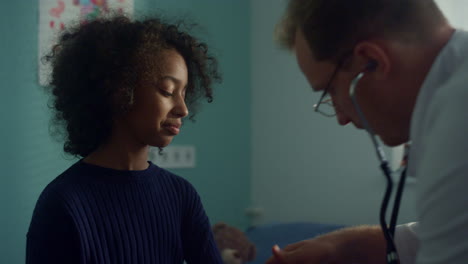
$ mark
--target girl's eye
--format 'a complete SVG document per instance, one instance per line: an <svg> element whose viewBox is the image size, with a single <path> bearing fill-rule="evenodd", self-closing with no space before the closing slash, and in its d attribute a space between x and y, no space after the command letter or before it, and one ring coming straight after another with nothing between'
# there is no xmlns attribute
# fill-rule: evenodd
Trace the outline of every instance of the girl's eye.
<svg viewBox="0 0 468 264"><path fill-rule="evenodd" d="M163 95L167 97L169 97L173 96L173 93L171 93L165 90L161 89L160 90L162 94Z"/></svg>

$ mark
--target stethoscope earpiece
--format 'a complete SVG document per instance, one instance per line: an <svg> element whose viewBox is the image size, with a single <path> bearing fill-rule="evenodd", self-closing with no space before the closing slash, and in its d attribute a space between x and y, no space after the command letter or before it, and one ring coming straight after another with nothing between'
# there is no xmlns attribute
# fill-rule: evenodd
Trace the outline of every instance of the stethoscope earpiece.
<svg viewBox="0 0 468 264"><path fill-rule="evenodd" d="M377 61L373 60L372 60L367 64L366 69L368 71L373 71L377 68L378 64Z"/></svg>

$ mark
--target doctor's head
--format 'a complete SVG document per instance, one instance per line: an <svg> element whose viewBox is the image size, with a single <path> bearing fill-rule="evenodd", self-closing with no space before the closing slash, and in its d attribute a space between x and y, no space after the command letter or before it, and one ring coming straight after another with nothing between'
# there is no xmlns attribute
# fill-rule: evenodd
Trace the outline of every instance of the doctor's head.
<svg viewBox="0 0 468 264"><path fill-rule="evenodd" d="M316 112L331 116L335 115L341 125L352 123L360 129L363 125L352 103L349 93L351 83L359 73L364 72L364 76L356 87L356 99L371 127L387 145L394 146L406 142L409 137L409 128L411 116L419 90L437 54L450 37L453 30L436 4L431 0L290 0L283 18L277 26L276 35L278 42L284 47L294 52L299 66L313 90L325 96L317 103Z"/></svg>

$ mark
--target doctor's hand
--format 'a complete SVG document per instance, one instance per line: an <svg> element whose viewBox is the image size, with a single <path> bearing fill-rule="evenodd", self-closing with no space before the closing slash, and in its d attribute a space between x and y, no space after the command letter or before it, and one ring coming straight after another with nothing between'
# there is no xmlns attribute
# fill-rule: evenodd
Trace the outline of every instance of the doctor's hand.
<svg viewBox="0 0 468 264"><path fill-rule="evenodd" d="M309 239L311 240L306 240L286 246L284 249L280 249L277 245L273 246L272 250L273 256L265 264L296 264L309 263L313 264L315 263L319 264L324 263L338 263L336 257L337 256L335 247L332 243L319 241L321 239Z"/></svg>
<svg viewBox="0 0 468 264"><path fill-rule="evenodd" d="M266 264L343 264L356 263L365 264L370 263L374 264L385 263L385 251L386 243L381 230L379 226L362 226L346 228L313 238L288 245L281 250L276 244L272 249L273 256L268 259Z"/></svg>

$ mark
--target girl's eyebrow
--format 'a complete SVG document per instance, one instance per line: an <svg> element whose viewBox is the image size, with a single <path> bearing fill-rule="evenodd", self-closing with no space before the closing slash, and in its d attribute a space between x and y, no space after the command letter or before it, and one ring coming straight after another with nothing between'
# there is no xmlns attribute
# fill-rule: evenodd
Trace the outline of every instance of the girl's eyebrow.
<svg viewBox="0 0 468 264"><path fill-rule="evenodd" d="M175 77L168 75L164 76L161 78L164 79L170 80L176 83L181 83L181 80L180 80Z"/></svg>
<svg viewBox="0 0 468 264"><path fill-rule="evenodd" d="M165 80L169 80L177 84L177 85L181 85L182 83L183 82L179 79L175 77L170 75L165 75L167 76L163 76L162 79ZM186 89L187 87L187 85L186 85L182 88Z"/></svg>

